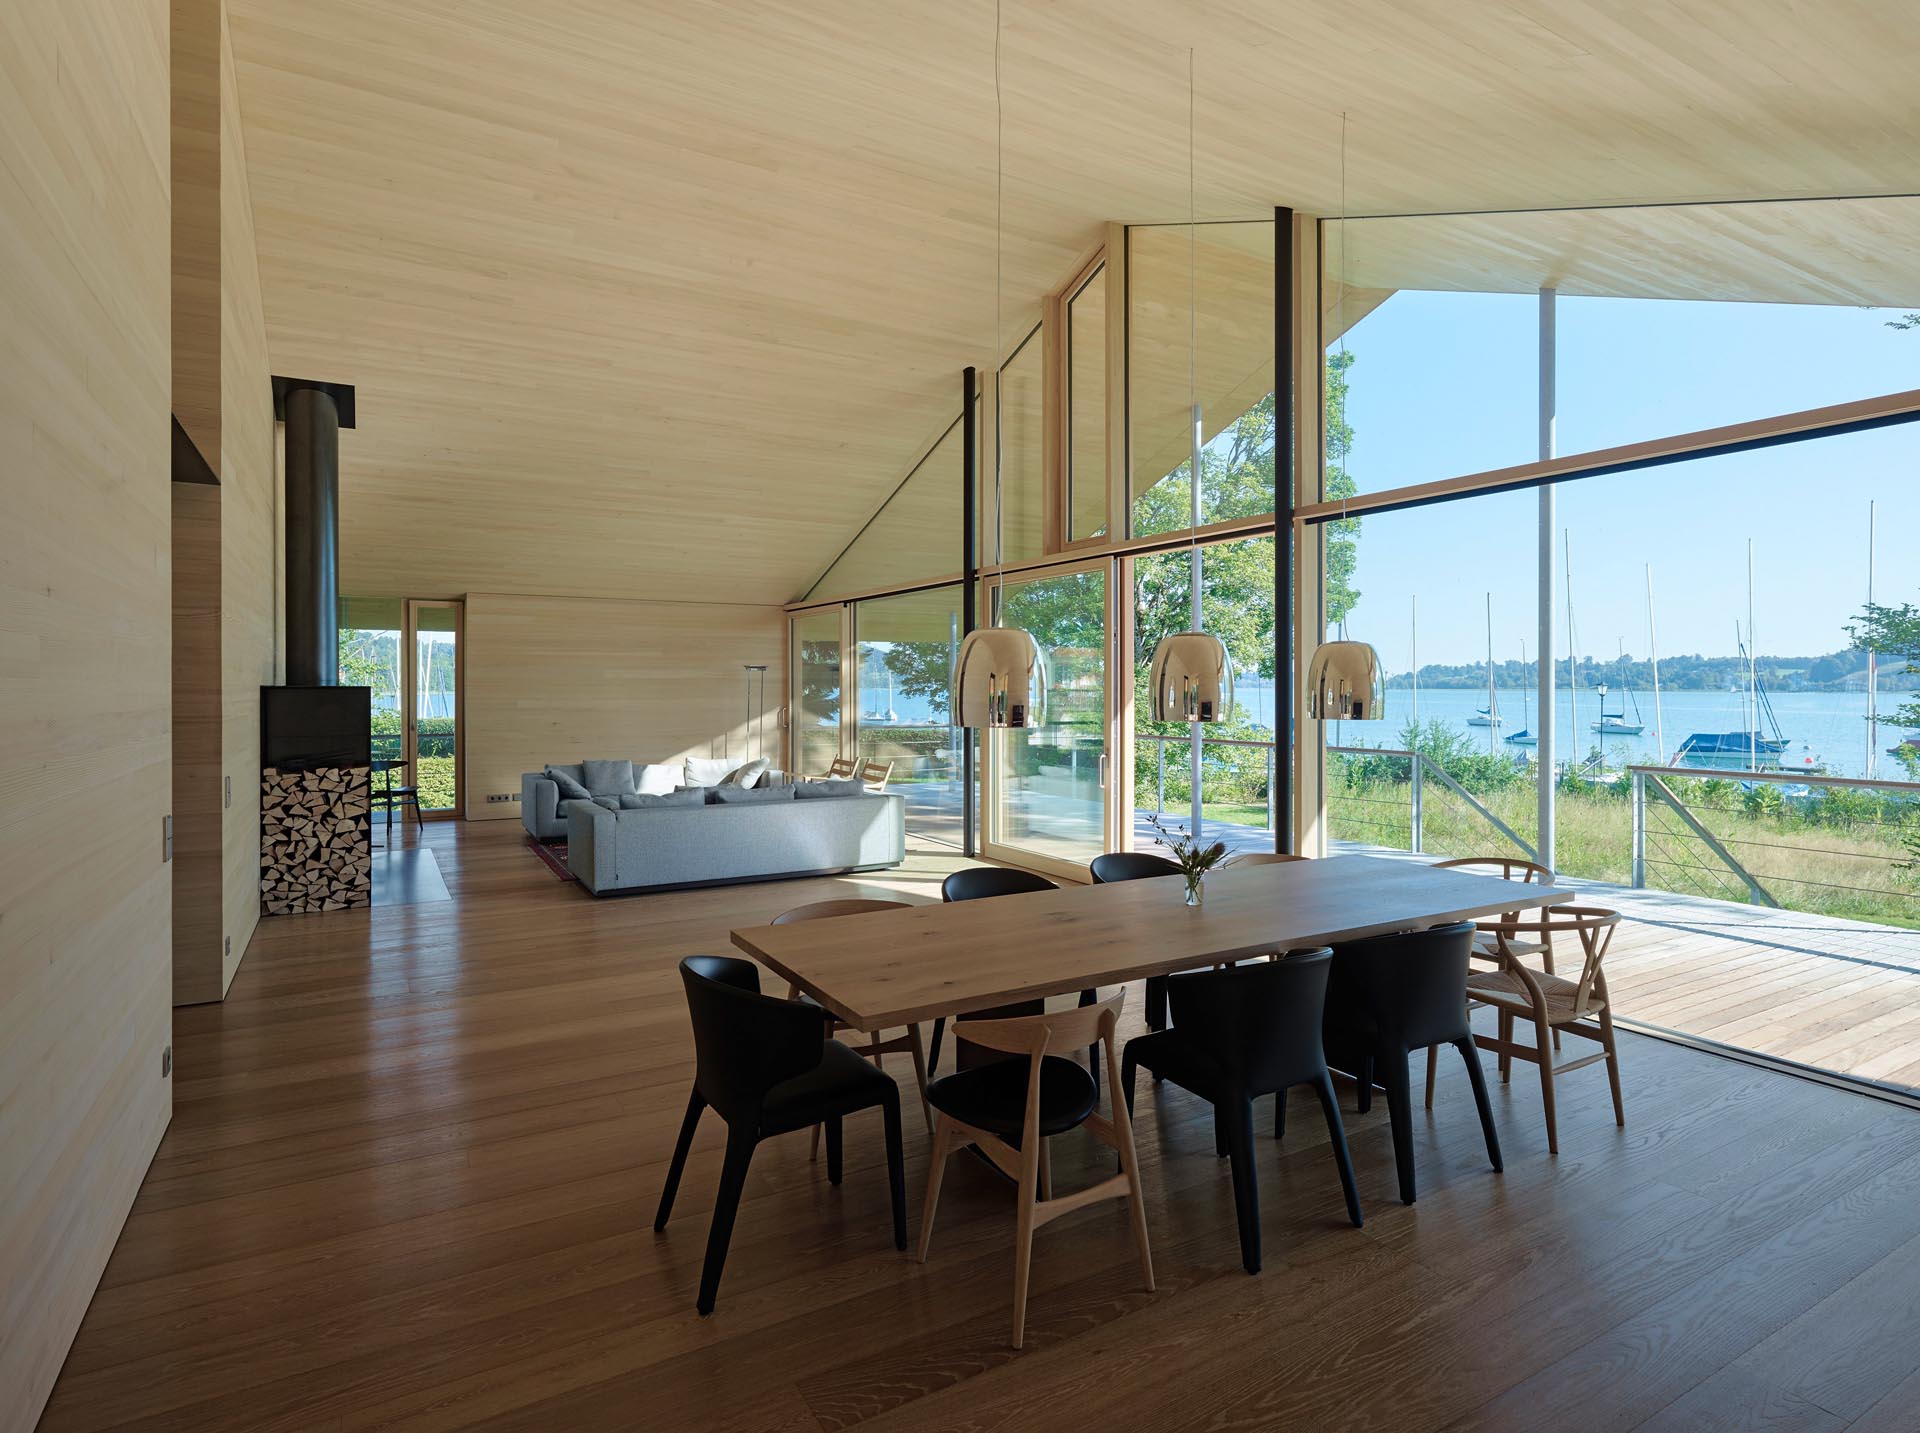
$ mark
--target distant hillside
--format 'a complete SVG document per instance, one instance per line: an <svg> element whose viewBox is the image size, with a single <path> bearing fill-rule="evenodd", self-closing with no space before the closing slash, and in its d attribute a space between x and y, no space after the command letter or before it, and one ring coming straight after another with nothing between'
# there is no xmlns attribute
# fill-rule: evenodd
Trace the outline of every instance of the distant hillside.
<svg viewBox="0 0 1920 1433"><path fill-rule="evenodd" d="M1760 656L1755 663L1761 682L1774 692L1857 691L1864 689L1867 662L1864 650L1845 650L1817 657ZM1721 691L1747 684L1747 662L1741 657L1680 654L1660 658L1661 688L1671 691ZM1590 689L1601 684L1650 691L1653 678L1651 662L1628 657L1601 661L1586 657L1578 663L1578 685ZM1486 665L1427 664L1420 668L1420 687L1435 690L1483 690L1488 681ZM1882 658L1879 671L1879 688L1888 692L1920 690L1920 674L1904 672L1896 659ZM1502 688L1518 688L1535 682L1535 666L1512 659L1494 664L1495 682ZM1406 690L1414 685L1410 672L1389 676L1387 687ZM1568 662L1556 663L1556 684L1563 689L1568 683Z"/></svg>

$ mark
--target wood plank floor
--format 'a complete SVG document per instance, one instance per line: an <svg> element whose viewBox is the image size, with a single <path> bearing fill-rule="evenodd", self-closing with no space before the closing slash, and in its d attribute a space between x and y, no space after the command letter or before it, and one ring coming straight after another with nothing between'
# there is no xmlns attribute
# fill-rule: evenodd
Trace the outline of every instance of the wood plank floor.
<svg viewBox="0 0 1920 1433"><path fill-rule="evenodd" d="M1013 1221L1006 1186L964 1157L950 1167L928 1266L891 1248L877 1117L849 1122L845 1185L831 1189L800 1134L769 1143L756 1155L715 1317L691 1311L719 1158L719 1123L703 1127L671 1226L656 1237L650 1221L690 1077L690 1037L673 963L684 952L727 950L726 929L829 894L902 892L930 900L956 855L925 850L888 875L595 902L545 869L505 821L427 831L454 901L264 923L224 1005L177 1011L175 1116L46 1412L44 1429L575 1429L722 1430L1122 1428L1915 1429L1920 1420L1920 1113L1636 1036L1623 1039L1628 1127L1615 1129L1600 1068L1565 1077L1559 1158L1546 1155L1537 1082L1524 1070L1494 1096L1508 1169L1489 1171L1458 1064L1444 1065L1435 1112L1415 1119L1422 1199L1398 1205L1384 1105L1360 1117L1342 1090L1368 1223L1350 1229L1316 1110L1297 1100L1284 1143L1262 1142L1264 1275L1240 1272L1229 1183L1204 1106L1176 1089L1142 1087L1139 1124L1159 1292L1140 1291L1120 1204L1075 1213L1039 1232L1025 1352L1007 1349ZM1089 1138L1056 1141L1058 1188L1110 1171ZM908 1103L909 1204L916 1223L928 1140Z"/></svg>

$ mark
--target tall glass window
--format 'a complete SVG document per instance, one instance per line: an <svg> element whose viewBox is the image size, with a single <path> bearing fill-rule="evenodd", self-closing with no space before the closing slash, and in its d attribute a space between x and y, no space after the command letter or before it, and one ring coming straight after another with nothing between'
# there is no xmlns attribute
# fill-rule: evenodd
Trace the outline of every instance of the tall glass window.
<svg viewBox="0 0 1920 1433"><path fill-rule="evenodd" d="M908 834L959 847L962 837L962 730L952 725L950 709L952 670L961 634L960 587L948 587L859 602L853 606L858 661L856 746L859 760L890 763L889 790L906 797Z"/></svg>
<svg viewBox="0 0 1920 1433"><path fill-rule="evenodd" d="M795 616L792 621L793 725L792 738L794 770L805 775L822 775L841 754L843 678L842 663L842 609L837 607Z"/></svg>
<svg viewBox="0 0 1920 1433"><path fill-rule="evenodd" d="M1191 466L1194 404L1200 406L1203 449L1198 521L1205 524L1274 510L1274 230L1271 221L1190 226L1137 226L1128 230L1129 349L1129 414L1132 438L1130 491L1132 533L1138 537L1189 527L1194 517Z"/></svg>
<svg viewBox="0 0 1920 1433"><path fill-rule="evenodd" d="M1036 329L1001 369L998 402L999 428L998 533L984 533L983 561L1021 561L1043 555L1046 551L1045 406L1045 354L1040 329ZM990 467L983 473L987 481L993 481Z"/></svg>
<svg viewBox="0 0 1920 1433"><path fill-rule="evenodd" d="M1076 542L1104 535L1107 525L1107 316L1106 267L1102 263L1068 299L1066 306L1067 334L1066 510L1068 526L1067 541Z"/></svg>

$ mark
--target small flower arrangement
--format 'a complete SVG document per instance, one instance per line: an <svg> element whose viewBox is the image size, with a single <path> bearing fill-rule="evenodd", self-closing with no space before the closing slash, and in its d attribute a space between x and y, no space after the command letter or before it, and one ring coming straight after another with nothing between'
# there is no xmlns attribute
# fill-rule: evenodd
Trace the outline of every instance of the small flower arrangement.
<svg viewBox="0 0 1920 1433"><path fill-rule="evenodd" d="M1180 823L1165 823L1158 814L1147 816L1148 823L1155 832L1155 843L1166 848L1185 879L1187 906L1200 906L1204 897L1204 875L1226 857L1229 848L1221 840L1202 847Z"/></svg>

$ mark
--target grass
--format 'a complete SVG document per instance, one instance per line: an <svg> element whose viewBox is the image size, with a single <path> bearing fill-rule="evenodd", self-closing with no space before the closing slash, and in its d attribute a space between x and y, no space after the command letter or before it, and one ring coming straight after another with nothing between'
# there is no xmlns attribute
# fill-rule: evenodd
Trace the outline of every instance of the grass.
<svg viewBox="0 0 1920 1433"><path fill-rule="evenodd" d="M1783 908L1920 929L1920 888L1892 868L1905 854L1896 829L1863 821L1844 826L1811 825L1791 815L1752 815L1737 806L1697 801L1688 808ZM1632 875L1632 806L1625 794L1561 789L1557 804L1557 869L1574 876L1629 886ZM1746 884L1663 803L1649 799L1646 884L1652 888L1742 902L1748 899ZM1408 850L1412 841L1408 786L1391 781L1329 791L1329 815L1333 837ZM1434 856L1522 853L1484 817L1435 783L1428 783L1423 802L1423 849ZM1536 830L1535 792L1530 784L1519 784L1479 796L1486 807L1530 842Z"/></svg>

